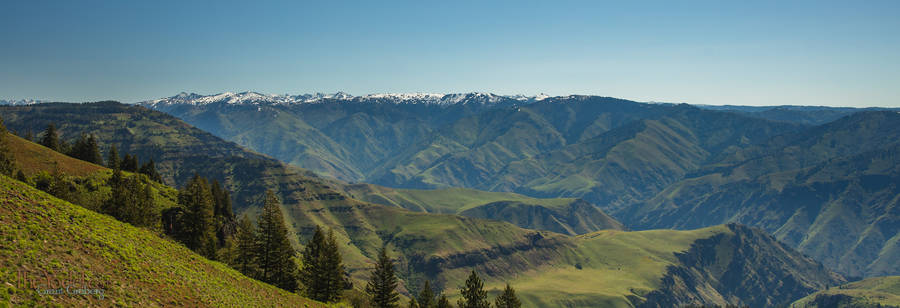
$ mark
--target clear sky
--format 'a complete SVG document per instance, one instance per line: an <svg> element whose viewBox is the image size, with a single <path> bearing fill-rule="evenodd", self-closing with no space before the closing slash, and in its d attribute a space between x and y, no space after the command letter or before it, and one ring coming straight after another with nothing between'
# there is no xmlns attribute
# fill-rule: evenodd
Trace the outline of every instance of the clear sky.
<svg viewBox="0 0 900 308"><path fill-rule="evenodd" d="M87 101L110 99L132 102L174 95L182 91L204 94L246 90L268 93L291 94L344 91L355 95L389 92L491 92L499 94L593 94L645 101L684 102L696 104L875 106L900 106L900 1L666 1L660 2L616 1L605 2L523 1L289 1L279 2L257 1L3 1L0 5L0 98Z"/></svg>

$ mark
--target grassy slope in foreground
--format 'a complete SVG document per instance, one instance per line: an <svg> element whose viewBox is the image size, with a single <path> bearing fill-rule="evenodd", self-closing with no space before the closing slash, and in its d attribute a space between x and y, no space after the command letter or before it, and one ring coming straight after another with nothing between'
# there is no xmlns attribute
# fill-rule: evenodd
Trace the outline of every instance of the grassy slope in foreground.
<svg viewBox="0 0 900 308"><path fill-rule="evenodd" d="M161 238L152 232L134 227L58 199L4 176L0 176L0 240L4 243L0 248L0 279L5 283L0 286L0 304L49 306L53 305L72 306L221 306L225 307L270 306L322 306L315 302L248 278L220 263L210 261L169 240ZM44 281L49 279L51 288L63 287L62 295L39 295L21 280L23 276ZM104 290L103 296L66 294L65 286L70 284Z"/></svg>
<svg viewBox="0 0 900 308"><path fill-rule="evenodd" d="M843 296L844 300L848 300L849 304L862 306L878 304L886 306L900 307L900 276L886 276L866 279L815 293L795 302L791 307L818 307L812 304L818 299L822 301L826 300L831 297L834 301Z"/></svg>

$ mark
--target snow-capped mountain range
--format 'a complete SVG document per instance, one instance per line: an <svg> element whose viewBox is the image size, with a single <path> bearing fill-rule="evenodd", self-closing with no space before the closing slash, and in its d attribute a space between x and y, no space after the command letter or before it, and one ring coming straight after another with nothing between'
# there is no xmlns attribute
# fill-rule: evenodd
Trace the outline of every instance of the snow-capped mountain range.
<svg viewBox="0 0 900 308"><path fill-rule="evenodd" d="M212 95L204 95L183 92L174 96L141 102L139 104L153 108L174 105L200 105L216 103L239 104L295 104L333 102L375 102L405 104L431 104L442 105L465 104L494 104L502 102L509 102L530 103L543 100L550 96L543 94L532 96L517 95L508 96L477 92L452 94L418 93L400 93L372 94L356 96L343 92L339 92L331 94L318 93L314 94L288 95L263 94L255 92L244 92L236 93L228 92Z"/></svg>
<svg viewBox="0 0 900 308"><path fill-rule="evenodd" d="M0 105L27 105L43 103L48 102L48 101L30 99L12 100L4 100L0 99Z"/></svg>

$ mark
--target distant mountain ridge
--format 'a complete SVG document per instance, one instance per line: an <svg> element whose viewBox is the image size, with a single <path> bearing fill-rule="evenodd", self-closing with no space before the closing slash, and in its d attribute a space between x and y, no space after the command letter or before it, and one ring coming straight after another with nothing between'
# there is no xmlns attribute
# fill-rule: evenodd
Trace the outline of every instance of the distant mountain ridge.
<svg viewBox="0 0 900 308"><path fill-rule="evenodd" d="M374 102L406 104L434 104L438 105L469 104L473 103L480 104L515 103L531 103L545 99L549 96L543 94L534 96L514 95L510 96L479 92L447 94L425 93L385 93L356 96L343 92L338 92L330 94L322 93L293 95L263 94L257 92L248 91L239 93L227 92L211 95L204 95L183 92L170 97L140 102L139 104L153 108L172 105L200 105L216 103L239 104L292 104L315 103L347 101L352 102Z"/></svg>

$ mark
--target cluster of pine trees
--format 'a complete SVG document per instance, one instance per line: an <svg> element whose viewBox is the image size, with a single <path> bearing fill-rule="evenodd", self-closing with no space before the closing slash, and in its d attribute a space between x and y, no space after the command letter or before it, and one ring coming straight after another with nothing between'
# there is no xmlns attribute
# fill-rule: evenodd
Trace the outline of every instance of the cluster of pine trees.
<svg viewBox="0 0 900 308"><path fill-rule="evenodd" d="M160 213L157 205L155 201L151 185L147 182L146 178L136 174L129 176L123 174L122 170L116 168L107 182L111 189L111 196L101 205L100 212L110 215L121 221L129 223L135 226L148 227L154 227L159 221Z"/></svg>
<svg viewBox="0 0 900 308"><path fill-rule="evenodd" d="M156 169L153 158L141 165L137 155L130 155L126 153L124 157L120 157L117 148L112 144L107 155L107 167L113 169L120 169L125 171L143 174L147 175L151 179L162 184L161 176Z"/></svg>
<svg viewBox="0 0 900 308"><path fill-rule="evenodd" d="M237 224L235 252L231 265L246 275L289 291L298 291L309 298L324 302L340 302L343 290L353 287L345 276L342 259L333 230L324 231L321 227L317 226L312 238L307 242L298 259L289 239L289 232L285 223L279 199L270 189L266 194L263 208L257 219L255 228L246 215L241 217Z"/></svg>
<svg viewBox="0 0 900 308"><path fill-rule="evenodd" d="M398 279L395 274L393 262L383 247L380 251L374 268L364 291L369 295L369 305L378 308L394 308L399 307L399 301L400 297L396 290L398 283ZM457 302L457 306L461 308L490 308L487 293L483 288L483 282L473 270L463 286L459 289L461 297ZM419 294L411 297L408 307L413 308L448 308L452 306L444 294L436 295L432 289L430 282L426 280ZM493 305L497 308L518 308L522 306L514 291L507 283L505 291L496 298Z"/></svg>
<svg viewBox="0 0 900 308"><path fill-rule="evenodd" d="M227 260L228 256L223 256L221 250L227 250L231 244L230 238L233 233L234 223L234 215L232 211L232 202L228 191L215 180L210 183L207 179L195 174L178 193L178 207L166 209L162 215L163 228L166 233L192 250L203 256L213 260Z"/></svg>

